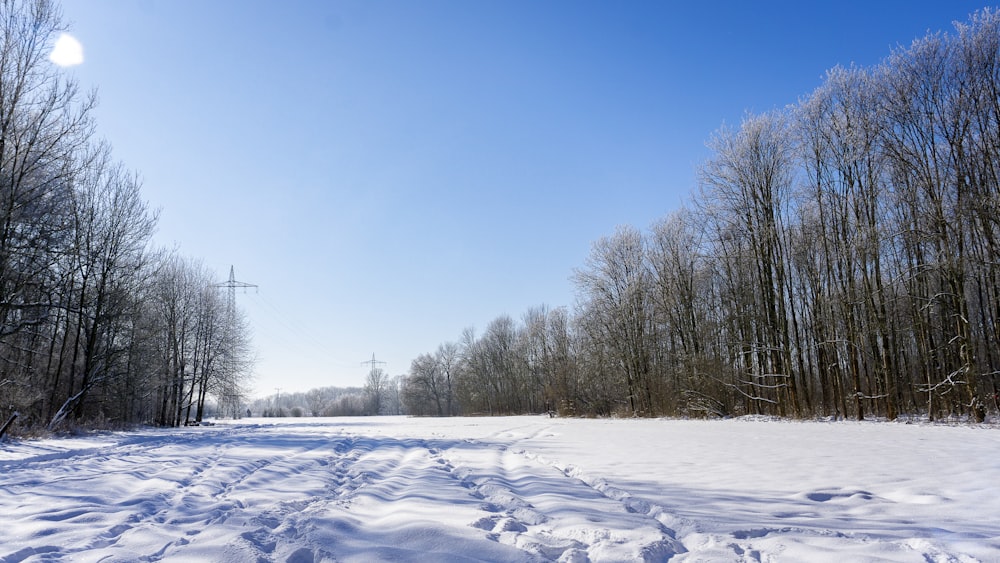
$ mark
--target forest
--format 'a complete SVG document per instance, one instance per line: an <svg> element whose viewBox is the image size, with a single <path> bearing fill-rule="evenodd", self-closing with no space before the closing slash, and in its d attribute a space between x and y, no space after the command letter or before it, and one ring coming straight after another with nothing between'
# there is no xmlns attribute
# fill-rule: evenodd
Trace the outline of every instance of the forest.
<svg viewBox="0 0 1000 563"><path fill-rule="evenodd" d="M795 418L949 418L980 422L998 411L1000 348L1000 13L981 10L949 33L931 33L893 51L876 67L832 68L818 88L791 107L746 116L738 126L724 126L713 134L690 201L645 229L626 225L593 243L588 259L570 275L578 298L572 306L530 308L519 318L500 314L479 333L471 328L413 360L408 374L394 379L374 368L363 390L330 390L249 403L247 385L253 357L247 320L226 296L221 278L198 261L152 244L158 215L142 198L140 177L113 158L111 147L96 135L95 94L84 92L45 58L63 24L55 3L0 0L0 432L82 425L141 423L174 426L201 421L214 406L219 414L308 415L401 413L432 416L549 413L569 416L708 417L767 415Z"/></svg>
<svg viewBox="0 0 1000 563"><path fill-rule="evenodd" d="M668 214L647 230L625 225L594 243L585 264L571 274L578 300L571 308L531 307L520 319L499 315L479 335L469 328L459 338L415 359L403 383L402 400L409 413L429 415L549 412L577 416L773 416L895 419L902 415L982 421L997 410L1000 365L1000 14L988 8L957 24L953 33L931 33L895 50L873 68L833 68L818 88L792 107L746 116L738 126L723 126L707 141L711 155L702 166L689 204Z"/></svg>
<svg viewBox="0 0 1000 563"><path fill-rule="evenodd" d="M58 7L48 0L30 1L4 0L0 4L0 437L10 428L27 431L81 424L93 425L141 422L172 426L203 420L210 396L219 409L236 415L246 403L246 381L251 359L248 326L219 288L221 280L197 261L151 245L158 215L142 198L140 177L115 160L109 145L98 138L93 116L97 94L84 92L47 58L55 38L64 27Z"/></svg>

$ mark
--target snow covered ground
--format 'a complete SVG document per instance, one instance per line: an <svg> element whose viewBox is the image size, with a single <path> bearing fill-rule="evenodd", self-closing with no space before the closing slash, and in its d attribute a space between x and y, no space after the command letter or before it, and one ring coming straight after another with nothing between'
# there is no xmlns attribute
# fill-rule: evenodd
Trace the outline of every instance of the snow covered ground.
<svg viewBox="0 0 1000 563"><path fill-rule="evenodd" d="M1000 561L1000 429L980 427L863 423L816 423L759 421L583 420L536 417L425 419L387 418L250 420L201 427L155 430L0 444L0 561L277 561L293 563L328 561L913 561Z"/></svg>

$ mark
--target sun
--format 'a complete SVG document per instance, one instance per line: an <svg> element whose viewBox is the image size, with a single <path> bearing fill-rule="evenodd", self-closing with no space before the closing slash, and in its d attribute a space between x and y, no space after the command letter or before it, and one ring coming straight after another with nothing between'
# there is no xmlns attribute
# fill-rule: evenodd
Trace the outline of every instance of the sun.
<svg viewBox="0 0 1000 563"><path fill-rule="evenodd" d="M75 66L83 63L84 59L82 44L74 37L66 33L62 33L57 40L49 57L50 61L58 66L65 67Z"/></svg>

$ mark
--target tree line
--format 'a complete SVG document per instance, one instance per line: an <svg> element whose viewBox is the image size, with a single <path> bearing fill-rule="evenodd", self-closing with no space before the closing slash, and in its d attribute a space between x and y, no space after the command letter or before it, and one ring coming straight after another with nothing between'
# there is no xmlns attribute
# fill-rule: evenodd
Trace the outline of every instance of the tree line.
<svg viewBox="0 0 1000 563"><path fill-rule="evenodd" d="M401 388L402 376L389 377L381 368L373 368L369 373L364 387L325 387L311 389L305 392L281 392L277 390L273 396L257 398L249 404L249 409L251 416L272 417L320 417L398 415L404 414L401 398Z"/></svg>
<svg viewBox="0 0 1000 563"><path fill-rule="evenodd" d="M46 59L56 37L63 29L59 7L47 0L0 0L0 420L9 421L19 414L17 424L22 430L81 422L147 422L169 426L202 419L209 396L234 415L245 402L244 379L250 358L247 325L214 285L217 276L195 260L153 248L151 242L158 216L142 198L140 178L113 159L110 147L96 137L93 115L96 94L81 92L77 84Z"/></svg>
<svg viewBox="0 0 1000 563"><path fill-rule="evenodd" d="M518 321L506 314L494 319L478 337L470 328L456 341L415 359L403 384L403 402L410 413L430 415L527 413L548 410L574 415L687 416L777 415L790 417L895 418L903 413L982 420L997 409L1000 343L1000 14L989 9L976 13L950 33L932 33L892 52L882 63L870 68L834 68L817 89L790 108L746 116L738 127L722 127L709 140L711 155L700 169L698 185L690 204L667 215L645 232L627 225L594 243L586 263L572 274L579 299L573 308L532 307Z"/></svg>

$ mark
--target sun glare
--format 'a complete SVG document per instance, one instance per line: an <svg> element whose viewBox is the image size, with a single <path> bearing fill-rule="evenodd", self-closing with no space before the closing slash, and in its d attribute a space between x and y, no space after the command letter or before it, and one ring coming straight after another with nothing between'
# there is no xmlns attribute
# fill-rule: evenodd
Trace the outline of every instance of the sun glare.
<svg viewBox="0 0 1000 563"><path fill-rule="evenodd" d="M82 44L74 37L66 33L62 33L57 40L49 57L49 60L58 66L65 67L73 66L81 64L84 60Z"/></svg>

